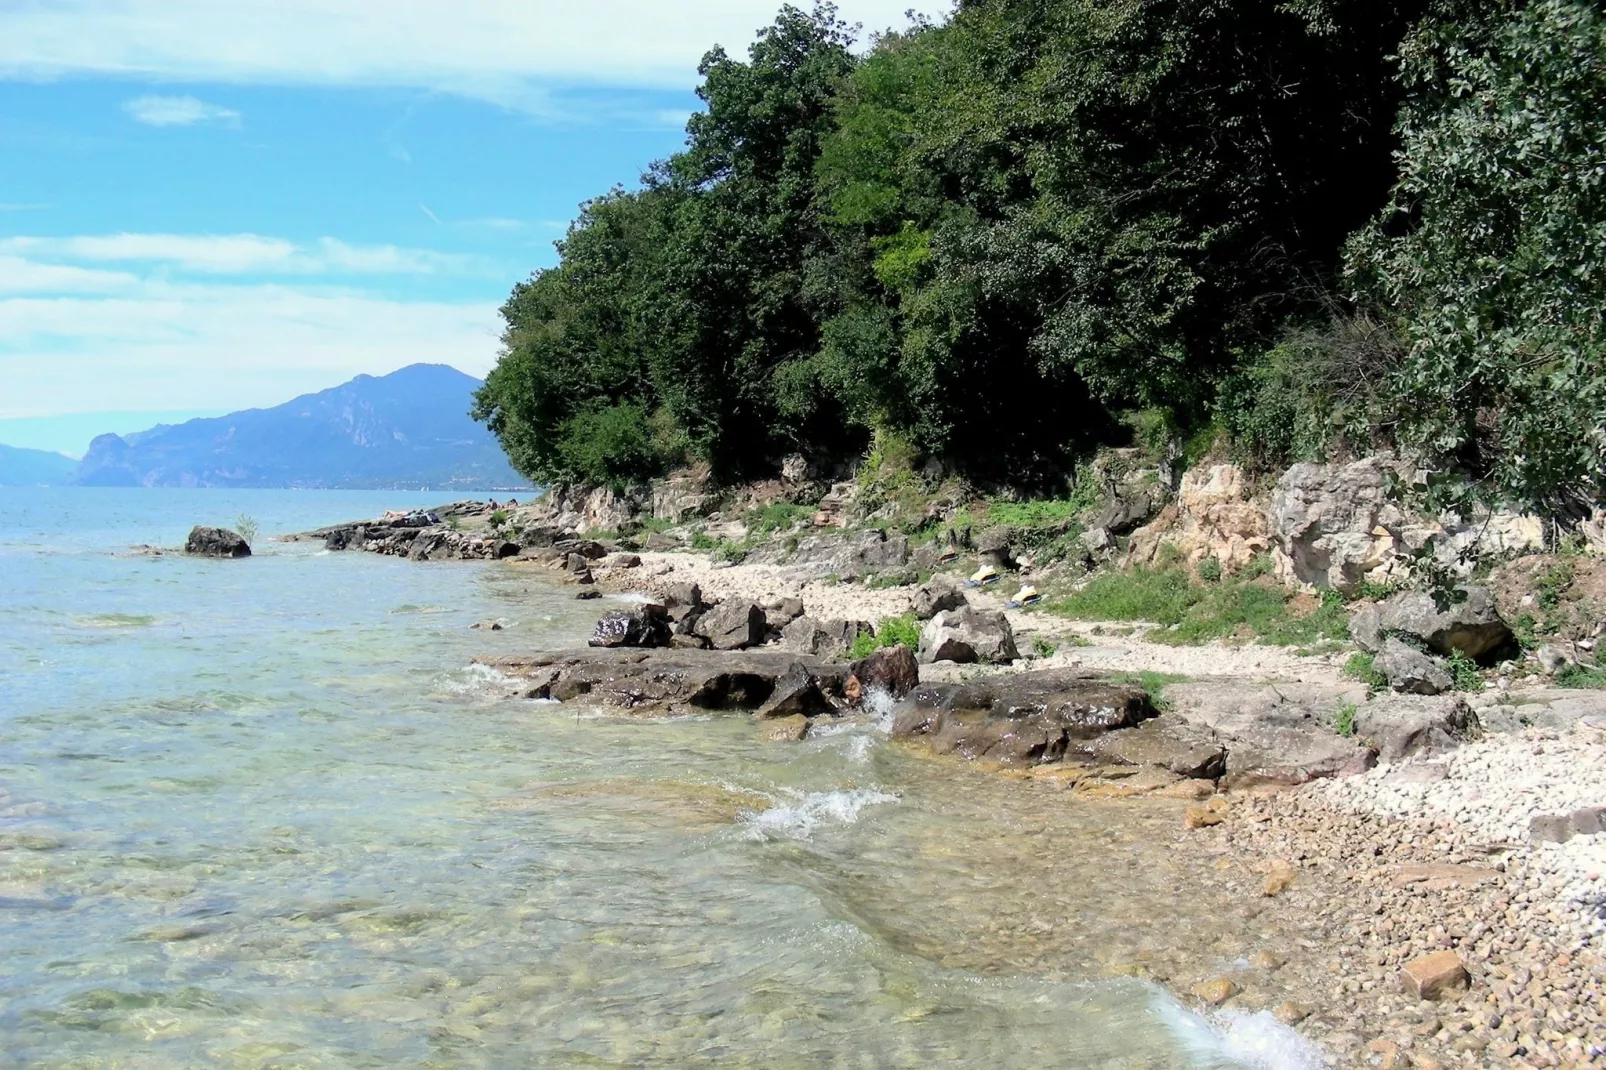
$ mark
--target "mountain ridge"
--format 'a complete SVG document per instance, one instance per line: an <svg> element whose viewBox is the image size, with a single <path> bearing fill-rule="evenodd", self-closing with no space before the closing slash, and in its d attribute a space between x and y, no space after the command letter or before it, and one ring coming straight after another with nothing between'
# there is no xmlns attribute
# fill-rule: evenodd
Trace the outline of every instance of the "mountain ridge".
<svg viewBox="0 0 1606 1070"><path fill-rule="evenodd" d="M359 375L344 383L270 407L246 409L218 417L204 417L124 435L106 434L95 437L69 482L81 486L254 487L322 489L366 489L525 488L529 484L512 469L494 438L467 415L473 392L481 381L445 364L413 364L383 376Z"/></svg>
<svg viewBox="0 0 1606 1070"><path fill-rule="evenodd" d="M51 485L65 481L79 464L74 459L52 451L16 447L0 444L0 486L32 486Z"/></svg>

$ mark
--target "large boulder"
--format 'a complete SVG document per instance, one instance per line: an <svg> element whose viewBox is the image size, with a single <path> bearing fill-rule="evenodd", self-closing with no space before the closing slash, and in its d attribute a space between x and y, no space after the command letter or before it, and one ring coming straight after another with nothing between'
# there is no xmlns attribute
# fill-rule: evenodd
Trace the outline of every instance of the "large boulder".
<svg viewBox="0 0 1606 1070"><path fill-rule="evenodd" d="M555 484L536 500L523 518L526 524L544 528L559 528L576 531L617 531L630 525L649 507L648 492L644 487L621 494L608 487Z"/></svg>
<svg viewBox="0 0 1606 1070"><path fill-rule="evenodd" d="M714 650L736 650L760 646L765 642L766 620L764 610L754 603L735 599L729 599L703 613L697 620L693 632L707 639Z"/></svg>
<svg viewBox="0 0 1606 1070"><path fill-rule="evenodd" d="M846 655L859 635L874 630L868 622L830 619L823 620L806 615L796 618L780 631L783 649L799 653L825 657L841 657Z"/></svg>
<svg viewBox="0 0 1606 1070"><path fill-rule="evenodd" d="M1210 729L1227 748L1226 777L1230 786L1297 785L1314 779L1362 773L1376 761L1371 746L1335 732L1341 710L1365 703L1367 696L1364 684L1335 686L1316 683L1264 683L1224 678L1171 684L1165 691L1174 715L1190 723Z"/></svg>
<svg viewBox="0 0 1606 1070"><path fill-rule="evenodd" d="M748 563L782 565L799 578L817 579L830 574L846 581L908 565L910 554L908 540L901 536L889 536L879 531L869 530L842 534L808 535L798 540L794 549L778 539L757 548L746 559Z"/></svg>
<svg viewBox="0 0 1606 1070"><path fill-rule="evenodd" d="M884 693L895 699L901 699L919 684L918 664L913 652L907 646L898 644L879 649L852 665L844 689L849 702L858 705L865 695L872 692Z"/></svg>
<svg viewBox="0 0 1606 1070"><path fill-rule="evenodd" d="M912 608L914 616L919 620L929 620L940 612L962 608L968 604L965 594L953 578L945 575L936 575L916 591Z"/></svg>
<svg viewBox="0 0 1606 1070"><path fill-rule="evenodd" d="M1053 670L985 678L960 684L917 686L896 708L892 732L895 738L924 739L934 751L997 762L1007 766L1027 766L1062 760L1078 754L1086 758L1091 742L1108 733L1135 726L1155 714L1146 693L1139 688L1098 679L1072 672Z"/></svg>
<svg viewBox="0 0 1606 1070"><path fill-rule="evenodd" d="M918 654L919 662L928 664L940 661L998 663L1012 662L1019 657L1010 623L1002 612L985 612L966 605L959 609L939 612L923 627Z"/></svg>
<svg viewBox="0 0 1606 1070"><path fill-rule="evenodd" d="M775 719L796 716L812 717L832 711L833 707L813 672L802 662L793 662L785 674L778 678L770 695L755 712L755 717L762 719Z"/></svg>
<svg viewBox="0 0 1606 1070"><path fill-rule="evenodd" d="M1443 662L1391 636L1384 641L1374 661L1374 667L1388 682L1395 691L1426 696L1437 695L1451 689L1453 683L1451 675Z"/></svg>
<svg viewBox="0 0 1606 1070"><path fill-rule="evenodd" d="M1393 762L1412 755L1435 755L1444 753L1460 745L1479 727L1477 718L1464 701L1454 695L1430 696L1385 694L1378 696L1358 707L1354 720L1355 734L1372 744L1383 761Z"/></svg>
<svg viewBox="0 0 1606 1070"><path fill-rule="evenodd" d="M189 534L185 546L185 552L192 555L225 558L243 558L251 555L250 544L241 536L232 530L196 525Z"/></svg>
<svg viewBox="0 0 1606 1070"><path fill-rule="evenodd" d="M1096 739L1089 749L1090 757L1102 763L1160 768L1186 779L1216 779L1225 772L1227 751L1213 731L1202 726L1193 725L1173 716L1161 715L1127 730L1109 733Z"/></svg>
<svg viewBox="0 0 1606 1070"><path fill-rule="evenodd" d="M1277 549L1278 572L1285 582L1353 593L1368 574L1387 565L1393 558L1406 517L1390 498L1390 487L1400 468L1391 458L1373 456L1345 465L1302 463L1287 469L1273 492L1270 513Z"/></svg>
<svg viewBox="0 0 1606 1070"><path fill-rule="evenodd" d="M610 611L600 618L588 642L588 646L603 648L628 647L657 647L670 645L671 626L664 606L648 603L631 610Z"/></svg>
<svg viewBox="0 0 1606 1070"><path fill-rule="evenodd" d="M1424 591L1402 592L1358 612L1350 622L1350 634L1359 646L1374 653L1380 651L1390 635L1406 635L1419 640L1435 652L1446 655L1456 652L1475 659L1494 650L1510 639L1511 633L1497 611L1494 600L1486 587L1470 586L1461 589L1462 600L1442 610L1431 594Z"/></svg>

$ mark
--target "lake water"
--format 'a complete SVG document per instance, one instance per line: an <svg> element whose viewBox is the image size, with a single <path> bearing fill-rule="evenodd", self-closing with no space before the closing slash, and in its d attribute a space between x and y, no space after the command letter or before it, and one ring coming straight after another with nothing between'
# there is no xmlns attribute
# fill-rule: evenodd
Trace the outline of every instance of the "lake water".
<svg viewBox="0 0 1606 1070"><path fill-rule="evenodd" d="M253 559L222 562L129 554L130 544L180 545L189 526L254 515L265 536L439 499L437 494L0 488L0 1065L39 1067L575 1067L1314 1067L1317 1055L1263 1015L1197 1018L1146 981L1109 976L1129 963L1161 963L1192 909L1207 928L1220 903L1168 904L1187 865L1178 852L1137 846L1177 829L1173 810L1122 819L906 754L863 725L798 744L767 743L745 717L626 724L512 697L508 681L470 666L471 657L580 644L604 602L577 602L542 570L480 563L423 565L260 538ZM469 629L486 617L508 622L499 633Z"/></svg>

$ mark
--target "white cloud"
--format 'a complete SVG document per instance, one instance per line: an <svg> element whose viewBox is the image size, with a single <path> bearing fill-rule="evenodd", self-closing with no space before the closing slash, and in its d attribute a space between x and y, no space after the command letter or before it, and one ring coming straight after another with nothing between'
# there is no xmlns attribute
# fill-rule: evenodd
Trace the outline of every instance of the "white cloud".
<svg viewBox="0 0 1606 1070"><path fill-rule="evenodd" d="M755 31L775 18L776 0L703 0L685 5L656 0L593 0L585 4L551 0L323 0L55 0L51 3L0 4L0 76L30 78L96 75L155 78L176 82L296 85L362 85L438 89L534 111L549 110L548 86L582 84L682 89L690 87L698 59L716 42L734 53L744 52ZM902 24L910 0L841 0L842 17L873 30ZM921 0L916 7L938 16L952 6L950 0Z"/></svg>
<svg viewBox="0 0 1606 1070"><path fill-rule="evenodd" d="M122 107L135 121L151 126L186 126L204 123L239 126L240 112L204 102L194 96L171 96L145 95L125 101Z"/></svg>
<svg viewBox="0 0 1606 1070"><path fill-rule="evenodd" d="M220 235L124 234L97 236L0 238L0 256L22 257L39 269L54 267L57 261L162 265L181 272L218 275L239 274L282 275L362 275L487 274L496 270L473 257L388 245L360 246L325 237L307 245L253 234Z"/></svg>

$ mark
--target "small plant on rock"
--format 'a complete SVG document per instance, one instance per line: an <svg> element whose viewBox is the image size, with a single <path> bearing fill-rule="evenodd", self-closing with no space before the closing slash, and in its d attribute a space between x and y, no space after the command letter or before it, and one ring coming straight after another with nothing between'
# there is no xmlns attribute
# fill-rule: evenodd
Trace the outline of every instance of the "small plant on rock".
<svg viewBox="0 0 1606 1070"><path fill-rule="evenodd" d="M1373 654L1358 651L1350 657L1343 668L1344 674L1367 684L1370 690L1382 690L1388 688L1388 680L1375 667L1375 659Z"/></svg>
<svg viewBox="0 0 1606 1070"><path fill-rule="evenodd" d="M1357 706L1352 702L1339 708L1335 714L1334 729L1338 735L1347 738L1353 737L1355 733L1355 721L1357 713Z"/></svg>
<svg viewBox="0 0 1606 1070"><path fill-rule="evenodd" d="M235 529L248 545L254 545L260 529L255 518L245 513L240 513L236 519L235 524Z"/></svg>
<svg viewBox="0 0 1606 1070"><path fill-rule="evenodd" d="M1195 569L1200 580L1210 583L1220 582L1223 574L1223 569L1220 559L1216 557L1207 557L1200 561Z"/></svg>

